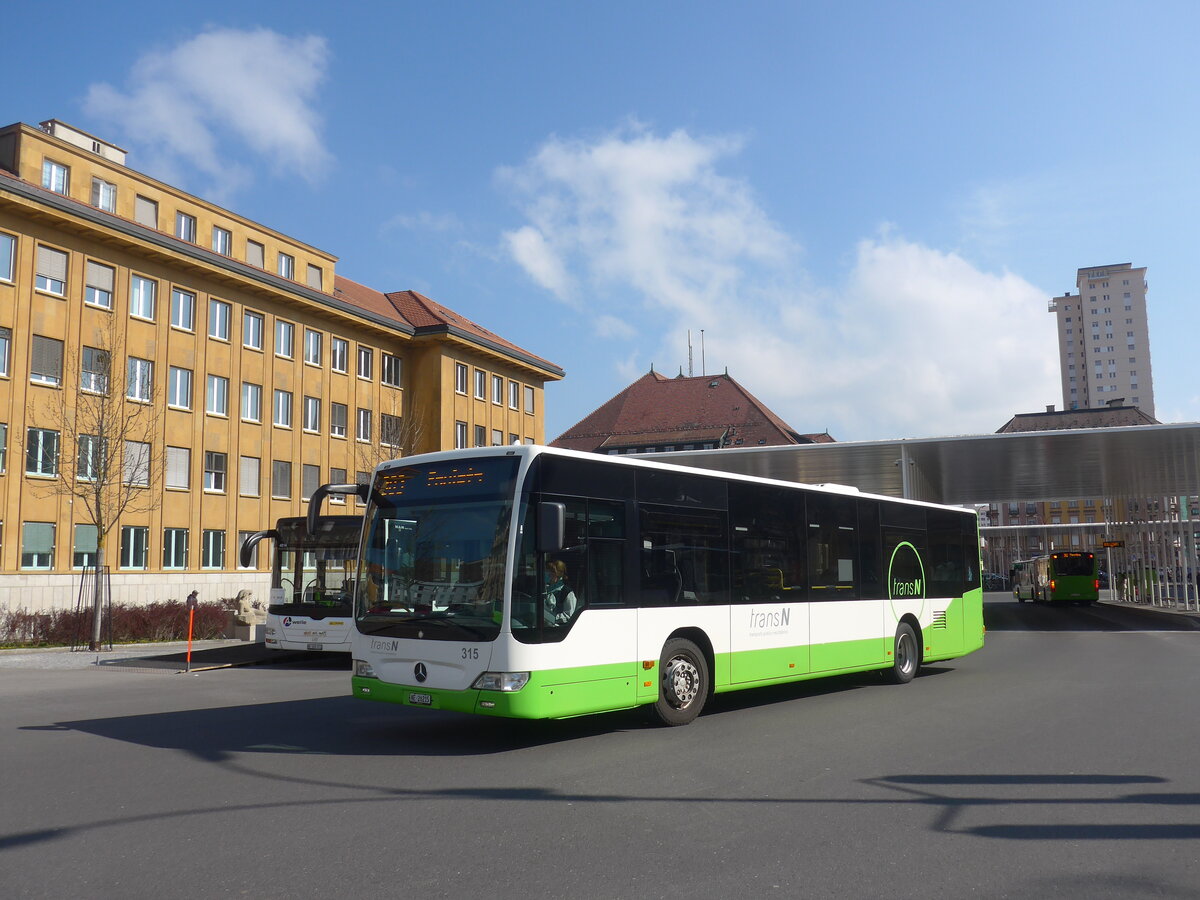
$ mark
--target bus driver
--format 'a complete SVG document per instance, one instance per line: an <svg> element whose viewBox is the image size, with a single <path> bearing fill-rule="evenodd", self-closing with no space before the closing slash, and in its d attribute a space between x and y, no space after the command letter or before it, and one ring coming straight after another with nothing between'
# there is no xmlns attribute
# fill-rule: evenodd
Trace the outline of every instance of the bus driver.
<svg viewBox="0 0 1200 900"><path fill-rule="evenodd" d="M576 610L577 598L566 582L567 566L562 560L551 560L546 563L546 575L547 589L544 596L544 607L547 624L562 624L570 621Z"/></svg>

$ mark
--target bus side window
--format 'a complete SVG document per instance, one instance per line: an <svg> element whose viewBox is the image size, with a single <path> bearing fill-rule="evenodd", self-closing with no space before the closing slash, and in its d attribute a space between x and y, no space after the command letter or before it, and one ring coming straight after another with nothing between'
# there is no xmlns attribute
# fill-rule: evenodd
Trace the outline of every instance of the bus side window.
<svg viewBox="0 0 1200 900"><path fill-rule="evenodd" d="M833 495L809 494L807 498L810 581L812 599L837 600L855 599L856 595L855 564L856 560L855 543L857 517L854 498Z"/></svg>

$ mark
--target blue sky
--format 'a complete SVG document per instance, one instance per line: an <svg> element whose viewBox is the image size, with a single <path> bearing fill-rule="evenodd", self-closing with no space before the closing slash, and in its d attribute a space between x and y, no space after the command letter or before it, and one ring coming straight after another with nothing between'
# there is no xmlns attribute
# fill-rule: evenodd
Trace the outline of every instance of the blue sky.
<svg viewBox="0 0 1200 900"><path fill-rule="evenodd" d="M1156 411L1162 421L1200 420L1200 394L1191 366L1198 322L1189 261L1195 257L1199 78L1192 48L1200 7L1191 3L412 3L257 3L220 16L157 3L81 4L60 4L53 39L7 42L5 59L24 87L9 94L4 122L60 118L128 148L130 164L339 256L339 273L382 290L417 289L566 369L567 378L547 390L547 437L553 438L652 366L669 375L686 366L688 328L709 372L728 371L799 431L828 431L843 440L985 432L1061 398L1049 297L1073 288L1076 267L1125 262L1147 266ZM24 3L5 14L9 34L47 35L45 14Z"/></svg>

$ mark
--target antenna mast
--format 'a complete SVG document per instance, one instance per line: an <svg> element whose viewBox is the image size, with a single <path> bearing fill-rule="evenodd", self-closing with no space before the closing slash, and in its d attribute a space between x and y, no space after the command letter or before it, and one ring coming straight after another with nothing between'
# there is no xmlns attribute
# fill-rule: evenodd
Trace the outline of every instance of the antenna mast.
<svg viewBox="0 0 1200 900"><path fill-rule="evenodd" d="M688 356L688 376L692 377L694 373L693 370L693 352L691 336L691 331L689 328L687 332Z"/></svg>

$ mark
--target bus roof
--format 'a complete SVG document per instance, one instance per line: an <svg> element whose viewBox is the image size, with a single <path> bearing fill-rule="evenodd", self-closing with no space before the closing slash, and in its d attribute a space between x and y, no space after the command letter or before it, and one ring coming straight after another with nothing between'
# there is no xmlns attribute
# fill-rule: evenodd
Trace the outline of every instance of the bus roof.
<svg viewBox="0 0 1200 900"><path fill-rule="evenodd" d="M516 457L522 460L523 470L537 456L550 455L606 464L670 471L702 477L716 477L732 480L794 488L880 500L893 503L955 511L977 517L977 513L974 509L862 492L856 487L838 484L809 484L712 469L681 465L647 459L634 455L609 455L529 444L514 444L509 446L471 448L427 453L384 462L378 466L377 471L410 466L443 463L467 458L490 457Z"/></svg>

